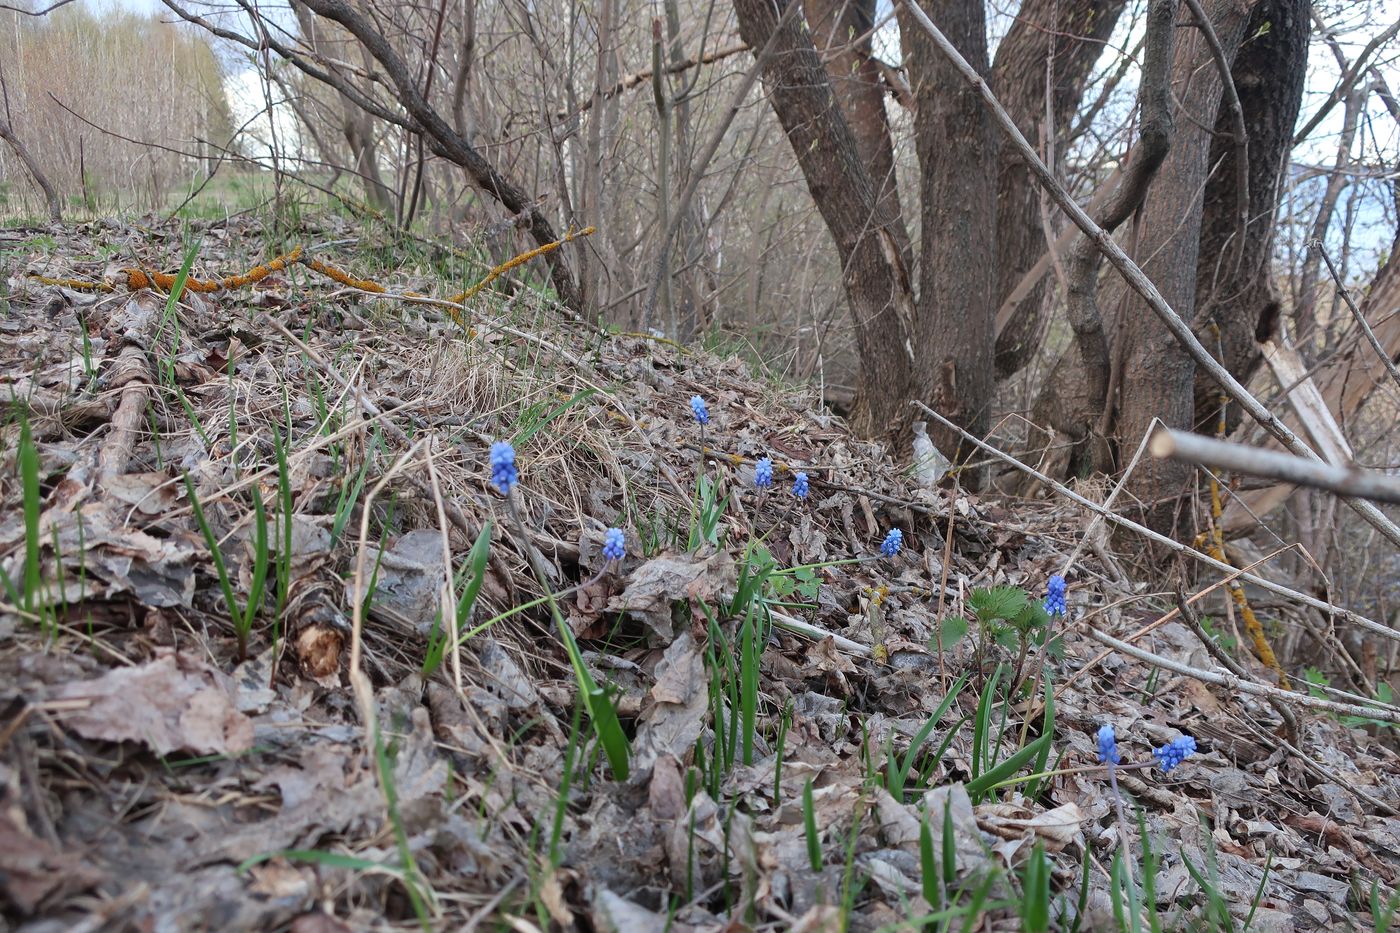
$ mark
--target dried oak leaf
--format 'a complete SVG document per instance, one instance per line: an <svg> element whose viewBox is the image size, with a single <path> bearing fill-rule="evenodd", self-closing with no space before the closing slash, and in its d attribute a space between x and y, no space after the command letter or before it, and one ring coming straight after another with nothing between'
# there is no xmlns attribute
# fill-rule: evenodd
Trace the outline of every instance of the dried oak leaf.
<svg viewBox="0 0 1400 933"><path fill-rule="evenodd" d="M669 644L676 636L671 605L677 601L715 602L725 594L732 593L737 580L735 561L725 552L721 551L703 557L699 554L663 555L644 563L633 572L623 593L611 601L609 610L626 612L641 620L663 644Z"/></svg>
<svg viewBox="0 0 1400 933"><path fill-rule="evenodd" d="M660 754L683 758L703 732L710 705L708 683L702 653L689 632L682 632L667 649L656 670L656 682L651 691L651 703L644 711L636 739L633 744L635 768L639 782L648 774L652 765Z"/></svg>
<svg viewBox="0 0 1400 933"><path fill-rule="evenodd" d="M238 711L221 674L196 658L167 653L144 665L115 669L95 679L68 683L59 688L54 698L91 701L85 709L76 710L63 717L65 726L83 736L92 739L141 742L161 756L179 750L203 754L235 755L252 748L254 731L251 720Z"/></svg>
<svg viewBox="0 0 1400 933"><path fill-rule="evenodd" d="M23 915L30 914L49 896L59 891L76 892L92 886L104 878L101 872L81 860L76 854L61 852L45 840L34 836L29 831L22 810L14 804L0 807L0 905L8 901Z"/></svg>

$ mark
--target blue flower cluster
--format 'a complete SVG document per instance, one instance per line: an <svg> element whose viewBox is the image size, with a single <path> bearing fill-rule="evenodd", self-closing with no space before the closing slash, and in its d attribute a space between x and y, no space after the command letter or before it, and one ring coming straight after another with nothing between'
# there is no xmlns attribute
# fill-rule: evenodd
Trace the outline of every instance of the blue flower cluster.
<svg viewBox="0 0 1400 933"><path fill-rule="evenodd" d="M606 533L602 553L605 560L612 561L621 561L626 555L624 532L619 528L609 528Z"/></svg>
<svg viewBox="0 0 1400 933"><path fill-rule="evenodd" d="M702 397L696 395L691 398L689 403L695 421L702 426L709 424L710 416L705 402Z"/></svg>
<svg viewBox="0 0 1400 933"><path fill-rule="evenodd" d="M515 451L510 441L496 441L490 448L491 481L502 495L509 495L510 491L519 482L519 474L515 464Z"/></svg>
<svg viewBox="0 0 1400 933"><path fill-rule="evenodd" d="M761 488L766 488L771 486L773 482L773 463L771 458L765 457L758 460L755 466L754 482L756 487Z"/></svg>
<svg viewBox="0 0 1400 933"><path fill-rule="evenodd" d="M1164 773L1169 772L1178 765L1188 756L1198 751L1195 739L1190 736L1182 736L1173 740L1160 748L1153 750L1153 754Z"/></svg>
<svg viewBox="0 0 1400 933"><path fill-rule="evenodd" d="M1114 727L1110 724L1105 724L1099 728L1096 737L1098 752L1098 759L1100 763L1106 763L1117 764L1121 762L1121 755L1117 746Z"/></svg>
<svg viewBox="0 0 1400 933"><path fill-rule="evenodd" d="M1063 576L1057 574L1050 576L1047 585L1047 593L1044 603L1044 609L1049 616L1065 616L1067 609L1065 596L1066 596L1067 583Z"/></svg>
<svg viewBox="0 0 1400 933"><path fill-rule="evenodd" d="M762 457L755 462L753 481L757 489L768 489L774 484L774 464L771 457ZM880 554L887 558L896 557L904 547L904 536L901 529L893 528L887 533L880 546ZM700 395L690 397L689 404L693 418L701 426L707 425L711 418L705 401ZM796 470L793 474L792 495L798 499L807 499L810 494L810 480L807 473ZM1058 579L1061 587L1060 598L1062 607L1063 601L1063 579L1055 576L1052 580L1052 594L1054 581Z"/></svg>
<svg viewBox="0 0 1400 933"><path fill-rule="evenodd" d="M793 486L792 491L794 496L801 499L807 498L809 491L809 480L807 474L799 471L794 474Z"/></svg>
<svg viewBox="0 0 1400 933"><path fill-rule="evenodd" d="M1184 759L1198 750L1196 740L1190 736L1180 736L1152 752L1157 764L1166 774L1182 763ZM1117 743L1114 728L1111 724L1104 724L1097 730L1096 737L1099 763L1116 764L1121 763L1121 756Z"/></svg>

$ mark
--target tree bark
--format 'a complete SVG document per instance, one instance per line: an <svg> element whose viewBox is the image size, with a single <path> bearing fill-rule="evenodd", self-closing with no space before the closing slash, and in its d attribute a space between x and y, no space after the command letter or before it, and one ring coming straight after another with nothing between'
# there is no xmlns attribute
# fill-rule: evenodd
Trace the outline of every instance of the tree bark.
<svg viewBox="0 0 1400 933"><path fill-rule="evenodd" d="M1052 143L1057 163L1062 163L1070 122L1082 99L1086 82L1125 6L1125 0L1026 0L1007 34L998 47L991 79L993 89L1028 140L1035 142L1043 132ZM1013 146L1003 141L999 150L996 201L996 302L999 307L1046 250L1046 243L1039 210L1039 190ZM1005 379L1021 369L1038 349L1043 328L1043 279L1017 303L1015 311L997 336L995 358L997 378ZM1047 108L1047 81L1052 97Z"/></svg>
<svg viewBox="0 0 1400 933"><path fill-rule="evenodd" d="M51 221L59 224L62 220L61 203L55 190L47 177L28 149L14 133L10 124L0 117L0 136L11 148L22 163L45 198Z"/></svg>
<svg viewBox="0 0 1400 933"><path fill-rule="evenodd" d="M855 137L841 110L810 35L797 17L781 17L792 0L734 0L741 36L757 54L773 38L775 47L762 63L761 77L772 106L793 149L815 204L836 244L861 364L861 388L853 418L857 430L868 435L892 435L910 419L906 402L913 394L911 329L914 310L912 291L897 245L897 216L881 203Z"/></svg>
<svg viewBox="0 0 1400 933"><path fill-rule="evenodd" d="M1263 362L1260 344L1275 332L1282 302L1273 285L1270 260L1283 174L1303 94L1311 29L1310 0L1262 0L1252 12L1231 72L1243 111L1248 141L1248 220L1242 229L1234 205L1239 197L1236 164L1239 153L1231 138L1230 116L1223 112L1218 115L1209 163L1216 168L1206 189L1200 239L1201 264L1197 274L1195 331L1206 347L1216 351L1229 373L1245 383ZM1210 424L1219 407L1219 387L1207 374L1198 373L1194 388L1197 424ZM1227 431L1232 431L1243 415L1235 405L1228 409Z"/></svg>
<svg viewBox="0 0 1400 933"><path fill-rule="evenodd" d="M941 53L926 33L910 22L907 8L900 6L902 44L916 106L914 136L920 169L921 234L919 249L919 304L913 328L920 394L925 402L976 436L986 433L993 385L995 227L997 148L990 116L977 91ZM968 61L984 76L989 72L984 0L925 0L920 5ZM931 435L936 445L955 462L962 437L940 425Z"/></svg>
<svg viewBox="0 0 1400 933"><path fill-rule="evenodd" d="M459 136L421 94L406 64L383 35L344 0L303 0L314 12L343 26L353 34L368 53L383 67L399 102L418 129L424 133L426 143L433 152L463 167L475 182L513 213L527 215L532 237L539 246L556 241L560 238L533 198L502 174L476 149ZM583 311L582 299L563 250L555 250L547 255L553 285L560 301L577 314Z"/></svg>
<svg viewBox="0 0 1400 933"><path fill-rule="evenodd" d="M1182 111L1171 152L1143 206L1139 252L1142 267L1171 306L1186 320L1194 319L1204 191L1211 172L1210 151L1222 97L1223 84L1205 36L1197 29L1184 29L1178 37L1173 74L1174 95ZM1120 446L1133 449L1158 417L1170 428L1193 429L1195 365L1187 351L1138 295L1133 294L1126 297L1119 358L1123 361L1117 430ZM1177 495L1189 489L1194 467L1174 461L1149 458L1138 465L1129 486L1148 509L1148 523L1161 531L1173 525ZM1206 12L1231 63L1241 43L1252 5L1238 0L1212 0Z"/></svg>
<svg viewBox="0 0 1400 933"><path fill-rule="evenodd" d="M880 82L880 70L872 56L870 34L876 11L876 0L804 0L803 5L816 46L821 54L834 94L868 168L883 210L894 217L891 227L906 267L912 267L911 241L902 215L891 132L884 101L885 91Z"/></svg>

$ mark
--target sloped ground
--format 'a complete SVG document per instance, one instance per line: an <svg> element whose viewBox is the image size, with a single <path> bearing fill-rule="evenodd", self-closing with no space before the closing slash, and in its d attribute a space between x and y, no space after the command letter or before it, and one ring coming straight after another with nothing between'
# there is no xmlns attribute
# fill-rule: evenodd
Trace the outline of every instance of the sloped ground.
<svg viewBox="0 0 1400 933"><path fill-rule="evenodd" d="M1149 912L1166 928L1294 929L1371 929L1400 868L1400 763L1377 726L1366 732L1302 710L1292 744L1274 707L1109 653L1081 633L1087 625L1127 638L1175 604L1103 566L1103 541L1081 549L1089 518L1063 502L987 501L952 488L917 492L880 450L857 440L806 396L755 382L740 363L565 322L534 292L508 283L470 307L465 331L432 305L376 298L291 267L247 290L181 297L36 285L27 273L95 282L122 265L179 266L180 232L113 225L0 235L10 298L0 328L0 381L20 402L4 422L0 564L11 583L0 608L0 884L7 928L189 930L538 929L922 929L1094 929L1130 927L1132 911L1109 879L1121 854ZM628 780L616 780L578 708L576 678L551 618L537 599L530 549L560 601L594 680L608 684L631 749ZM305 231L309 253L402 291L457 292L431 269L461 260L430 246L392 273L372 235L329 228ZM1045 651L1034 612L1027 651L977 591L1014 586L1038 601L1052 573L1069 576L1069 610ZM463 644L425 676L444 599L454 605L475 575L467 552L489 524L489 553ZM266 259L258 227L206 229L194 273L217 277ZM1194 632L1173 616L1135 639L1140 646L1201 668L1216 667ZM499 437L515 441L525 541L489 477L488 446ZM240 616L266 570L245 658L185 477L215 537ZM1125 766L1114 770L1127 807L1120 819L1093 737L1104 722L1116 726ZM381 739L377 756L348 674L354 660L367 675ZM1200 750L1164 775L1149 751L1186 734ZM600 557L605 528L625 529L628 556L618 565ZM761 630L757 682L745 678L744 638ZM824 640L766 624L769 612L836 636ZM754 461L778 461L776 485L754 489ZM765 556L779 572L736 601ZM687 403L702 395L713 418L702 436ZM879 556L891 527L904 530L902 554ZM810 474L810 497L792 496L790 469ZM37 496L24 490L28 451L37 452ZM444 547L456 573L445 598ZM356 658L356 595L365 598ZM716 504L695 493L702 470Z"/></svg>

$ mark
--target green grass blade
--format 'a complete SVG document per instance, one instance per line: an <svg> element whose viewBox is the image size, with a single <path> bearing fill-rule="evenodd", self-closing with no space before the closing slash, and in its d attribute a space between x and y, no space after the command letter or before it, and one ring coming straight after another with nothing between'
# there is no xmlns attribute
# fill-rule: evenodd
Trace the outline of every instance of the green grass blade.
<svg viewBox="0 0 1400 933"><path fill-rule="evenodd" d="M185 471L183 478L193 515L202 533L211 556L226 604L226 610L237 627L240 616L231 581L217 539L206 517L189 473Z"/></svg>
<svg viewBox="0 0 1400 933"><path fill-rule="evenodd" d="M261 606L267 579L269 564L269 541L266 511L258 485L254 483L250 488L254 509L254 565L250 591L239 628L240 654L246 657L246 650L248 638L254 620Z"/></svg>
<svg viewBox="0 0 1400 933"><path fill-rule="evenodd" d="M823 862L820 839L816 824L812 780L810 776L805 783L803 793L803 815L806 844L810 867L814 873L819 873L822 869Z"/></svg>
<svg viewBox="0 0 1400 933"><path fill-rule="evenodd" d="M34 613L34 602L40 587L41 574L39 526L42 506L39 479L39 460L28 417L22 410L19 415L20 425L20 438L17 452L21 479L24 524L25 530L25 562L23 578L23 606L26 612Z"/></svg>
<svg viewBox="0 0 1400 933"><path fill-rule="evenodd" d="M1037 842L1024 868L1022 883L1022 899L1020 917L1022 928L1027 933L1046 933L1050 928L1049 908L1050 904L1050 870L1042 842Z"/></svg>
<svg viewBox="0 0 1400 933"><path fill-rule="evenodd" d="M1045 734L1033 741L992 769L966 784L966 789L970 797L975 801L999 782L1013 775L1033 758L1041 754L1051 741L1053 735Z"/></svg>

